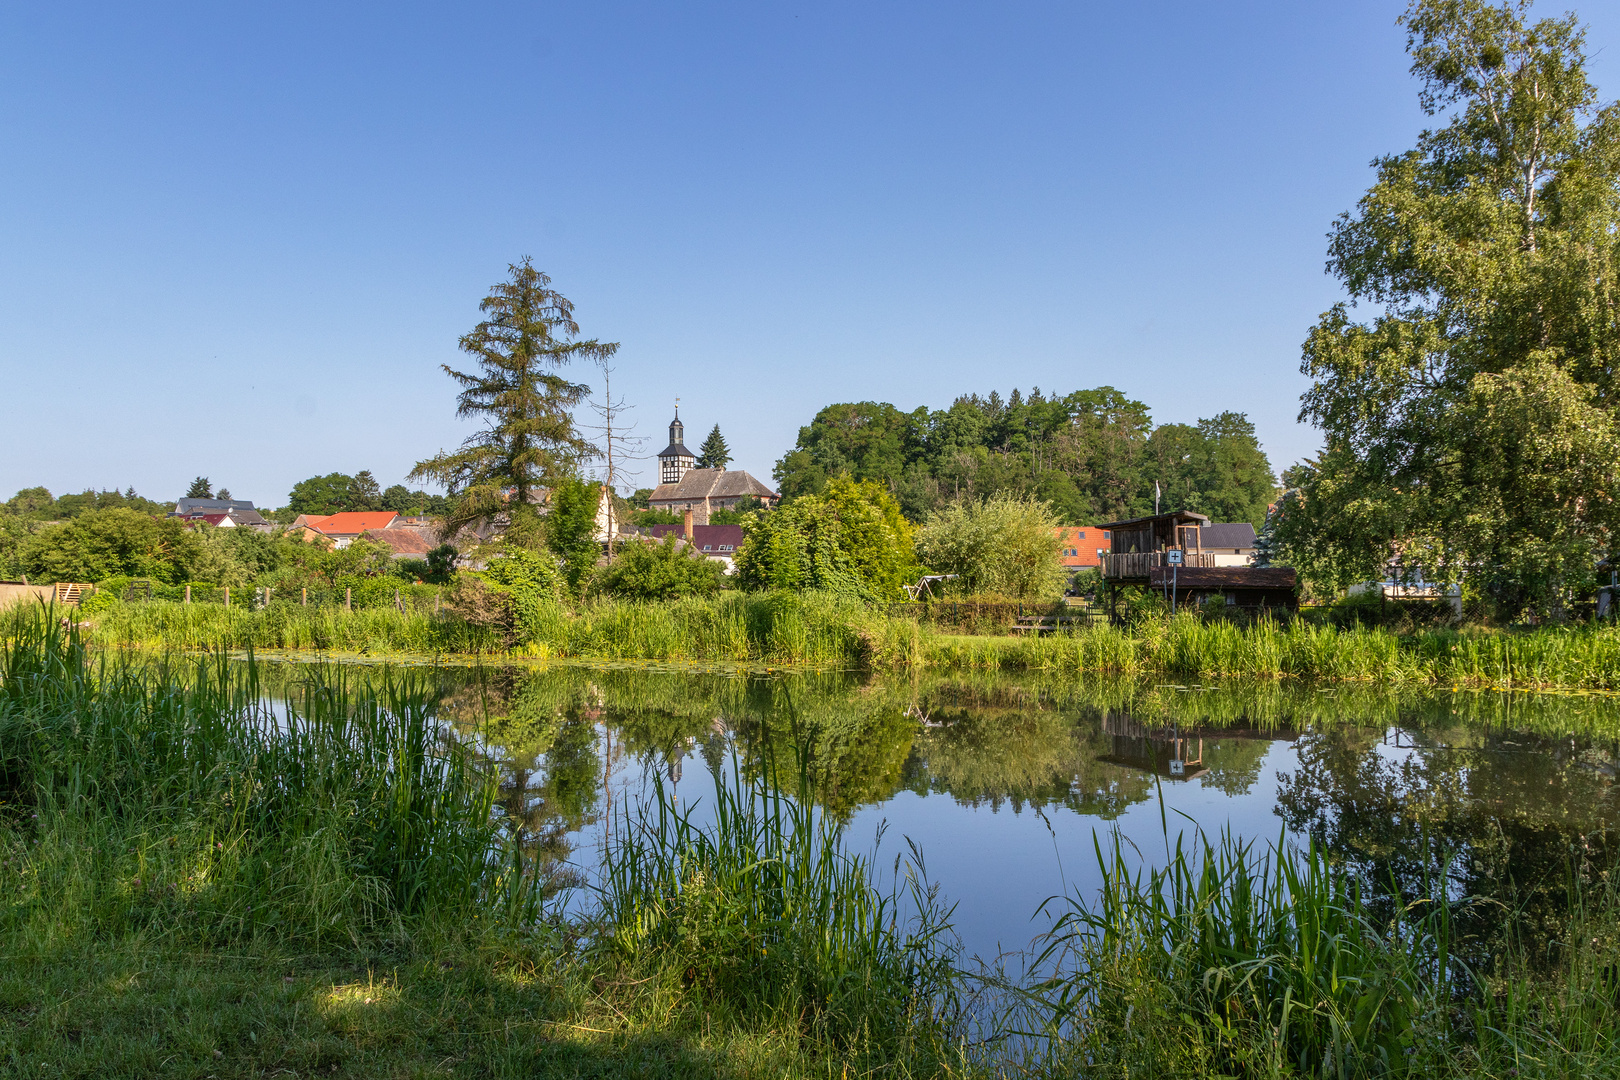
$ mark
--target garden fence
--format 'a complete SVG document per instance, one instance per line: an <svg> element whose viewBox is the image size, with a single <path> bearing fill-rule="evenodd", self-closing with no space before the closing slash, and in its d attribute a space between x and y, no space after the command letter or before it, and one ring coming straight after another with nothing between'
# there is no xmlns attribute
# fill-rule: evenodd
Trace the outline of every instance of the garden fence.
<svg viewBox="0 0 1620 1080"><path fill-rule="evenodd" d="M393 608L405 613L439 611L443 604L443 588L433 585L368 581L356 586L336 587L255 587L236 588L207 584L168 585L148 580L131 580L120 589L120 599L129 604L158 600L227 606L245 606L254 610L273 606L341 607L353 610L364 609Z"/></svg>

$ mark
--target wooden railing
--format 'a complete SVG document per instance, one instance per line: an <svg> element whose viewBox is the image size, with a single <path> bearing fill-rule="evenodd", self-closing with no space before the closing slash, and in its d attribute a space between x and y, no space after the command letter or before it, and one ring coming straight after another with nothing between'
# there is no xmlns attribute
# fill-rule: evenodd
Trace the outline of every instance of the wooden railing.
<svg viewBox="0 0 1620 1080"><path fill-rule="evenodd" d="M1102 557L1102 571L1105 578L1147 578L1151 569L1165 565L1163 551L1132 553L1104 553ZM1197 568L1208 568L1217 566L1214 552L1184 552L1182 566Z"/></svg>

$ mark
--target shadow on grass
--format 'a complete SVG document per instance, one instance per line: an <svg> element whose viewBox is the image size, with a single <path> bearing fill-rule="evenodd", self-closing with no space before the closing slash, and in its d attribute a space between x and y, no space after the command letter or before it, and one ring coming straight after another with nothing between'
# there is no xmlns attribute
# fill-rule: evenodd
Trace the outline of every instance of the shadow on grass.
<svg viewBox="0 0 1620 1080"><path fill-rule="evenodd" d="M776 1035L710 1032L698 1011L672 1002L640 1001L670 1010L642 1019L640 1009L557 964L462 956L444 959L281 956L272 948L200 953L127 941L67 948L6 948L0 960L0 1074L80 1077L459 1076L517 1077L541 1076L685 1078L779 1076L802 1072L799 1052Z"/></svg>

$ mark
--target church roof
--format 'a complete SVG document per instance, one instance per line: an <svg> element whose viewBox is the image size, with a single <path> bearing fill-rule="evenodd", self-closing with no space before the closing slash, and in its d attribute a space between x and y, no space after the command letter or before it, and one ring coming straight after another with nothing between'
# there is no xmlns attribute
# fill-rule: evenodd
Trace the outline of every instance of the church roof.
<svg viewBox="0 0 1620 1080"><path fill-rule="evenodd" d="M687 448L680 442L672 442L668 447L657 455L659 458L680 457L697 458L695 454Z"/></svg>
<svg viewBox="0 0 1620 1080"><path fill-rule="evenodd" d="M658 485L648 501L687 501L708 498L729 498L749 496L774 499L778 498L777 493L743 470L692 469L687 471L678 483Z"/></svg>

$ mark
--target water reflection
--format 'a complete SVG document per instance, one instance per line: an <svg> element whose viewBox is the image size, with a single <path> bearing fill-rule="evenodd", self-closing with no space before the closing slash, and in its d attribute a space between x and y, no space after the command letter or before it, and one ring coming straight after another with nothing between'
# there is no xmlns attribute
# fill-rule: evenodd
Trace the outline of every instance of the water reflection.
<svg viewBox="0 0 1620 1080"><path fill-rule="evenodd" d="M708 777L733 758L750 773L774 761L778 776L804 780L859 845L885 824L919 842L947 896L960 902L957 919L970 953L1023 945L1039 928L1029 917L1049 894L1094 889L1093 829L1119 828L1150 861L1190 819L1211 833L1225 827L1253 839L1316 840L1392 905L1425 894L1428 883L1446 874L1452 896L1487 896L1527 912L1550 934L1573 889L1603 885L1613 864L1620 705L1607 698L1315 688L1272 683L1203 687L1006 679L685 673L617 668L436 669L444 688L443 716L477 746L500 776L500 811L556 889L582 883L593 870L608 817L657 779L689 803L713 789ZM1488 967L1500 907L1470 907L1479 962Z"/></svg>

